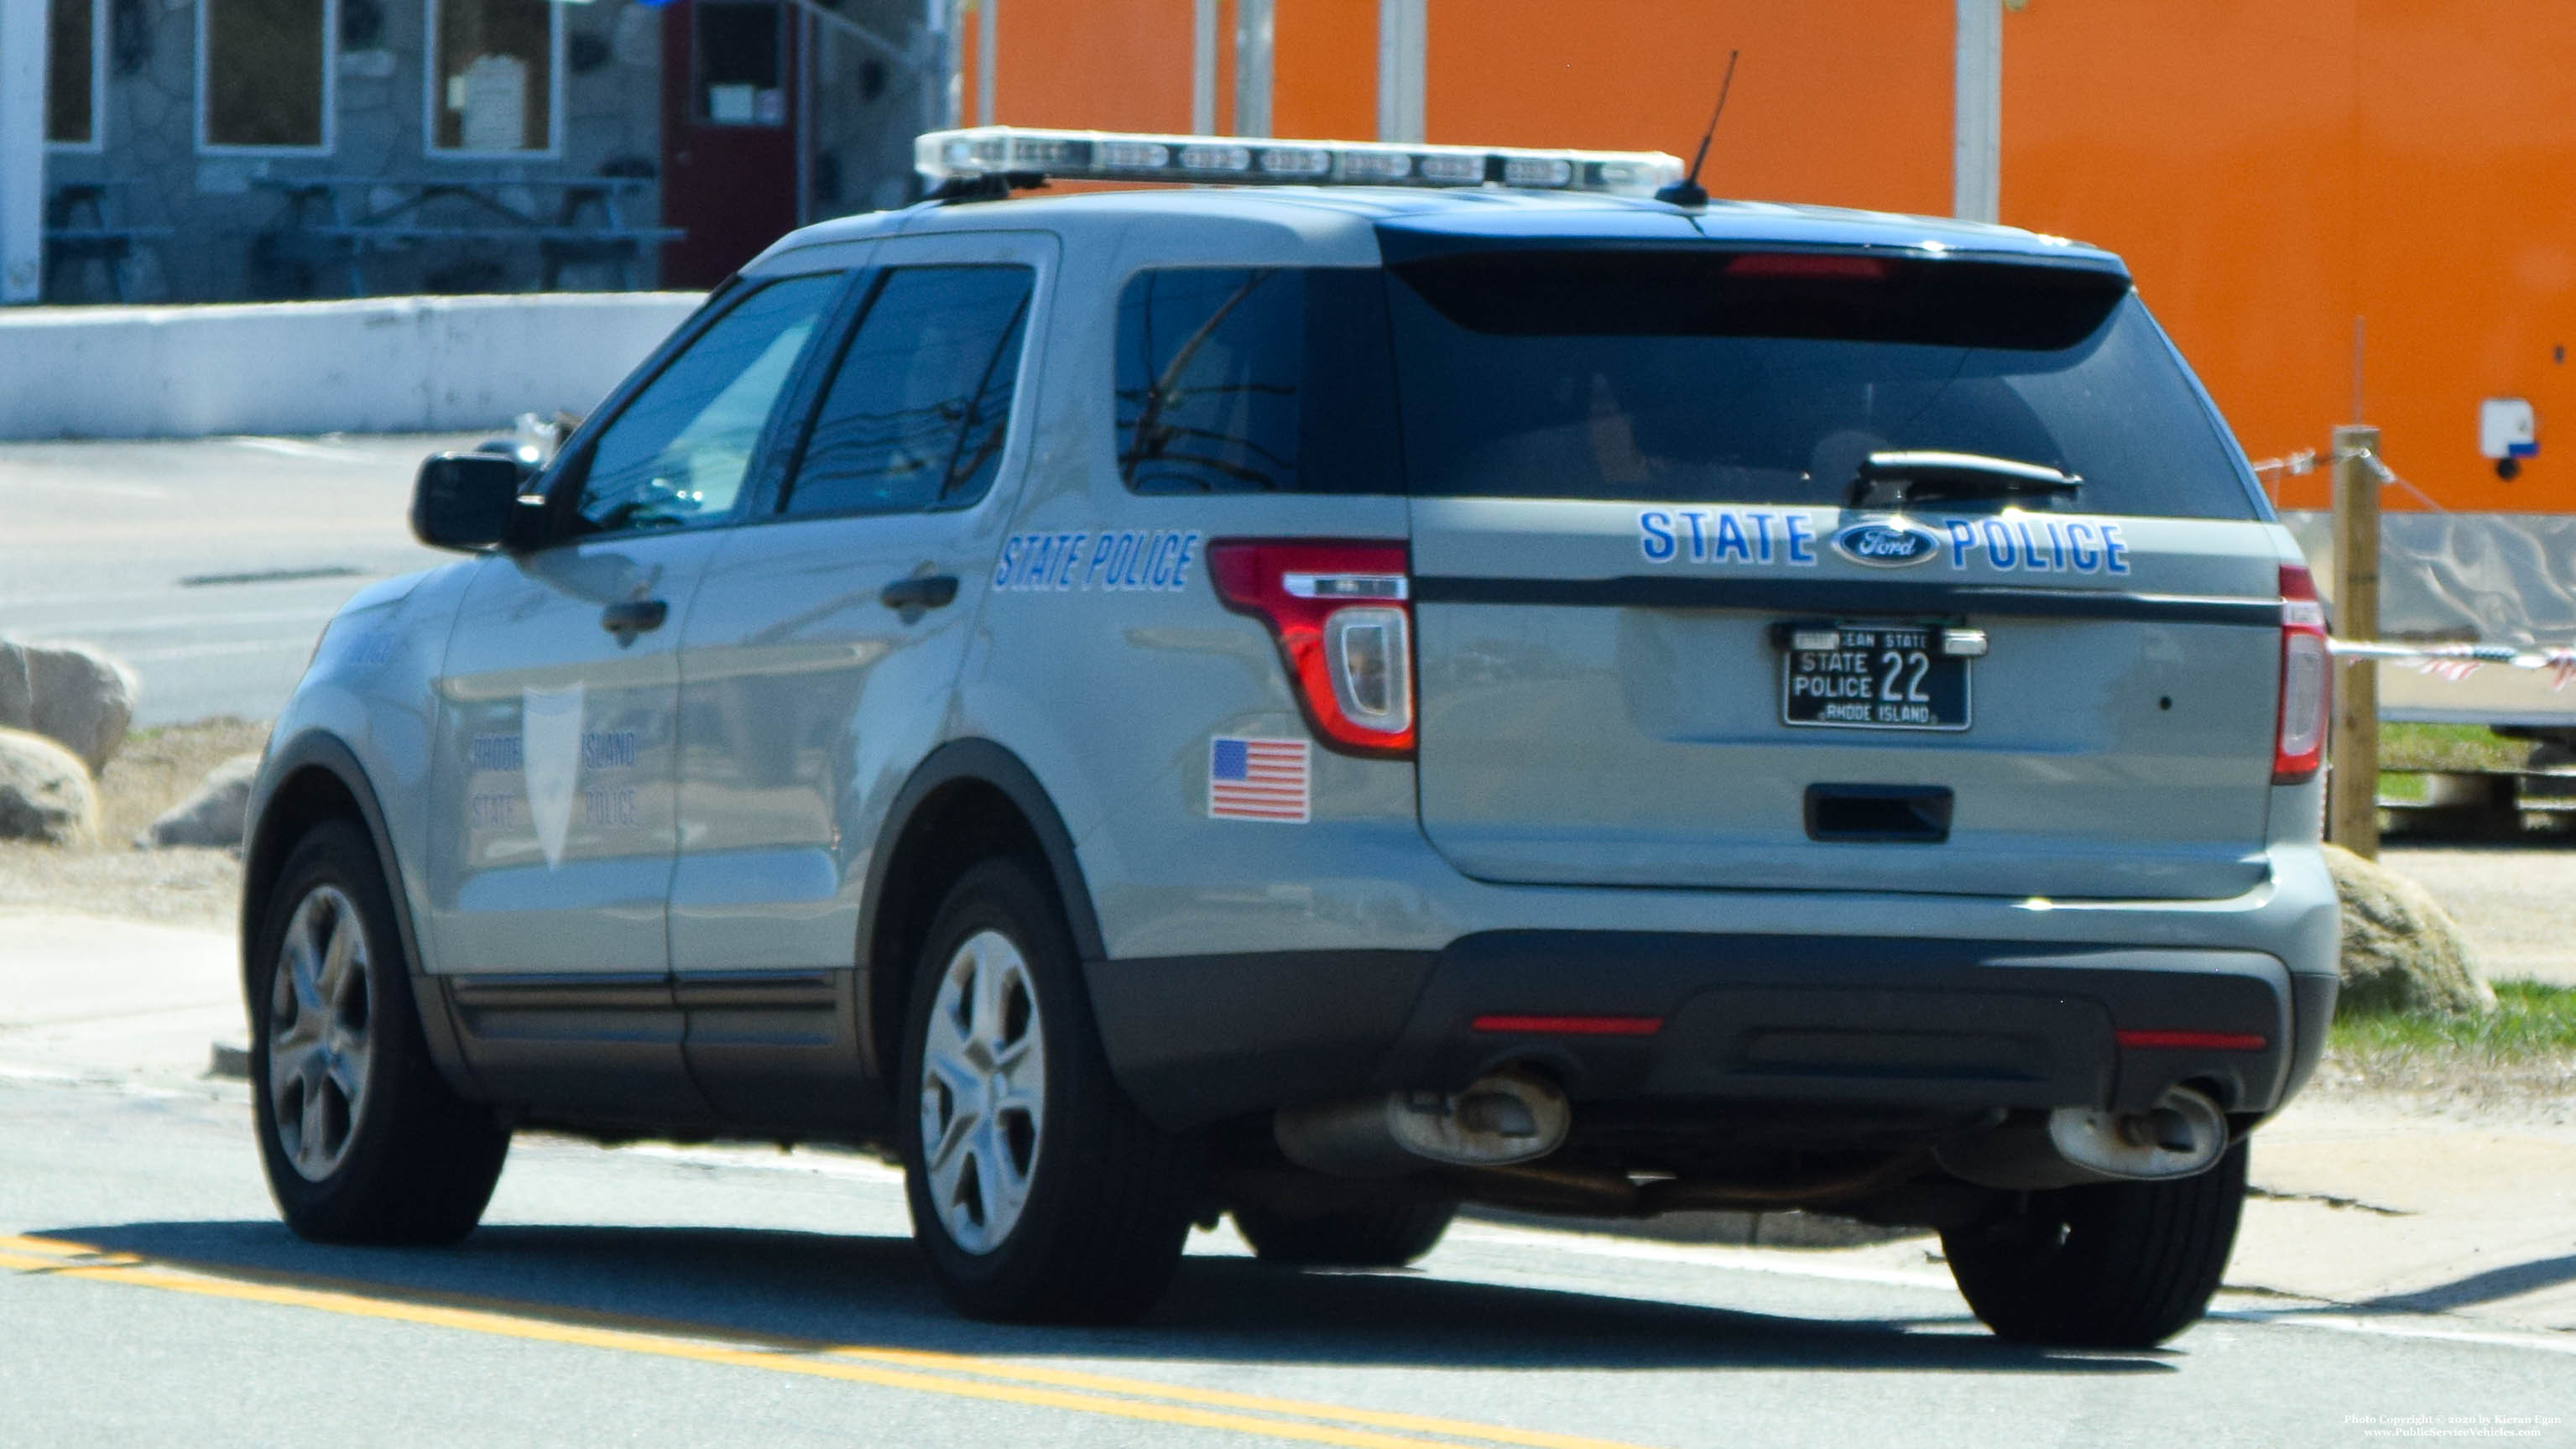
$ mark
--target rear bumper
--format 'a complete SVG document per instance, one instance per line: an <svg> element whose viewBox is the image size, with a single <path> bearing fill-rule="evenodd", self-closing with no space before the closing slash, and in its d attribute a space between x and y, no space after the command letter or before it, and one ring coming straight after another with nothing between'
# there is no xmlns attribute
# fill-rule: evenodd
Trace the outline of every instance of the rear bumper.
<svg viewBox="0 0 2576 1449"><path fill-rule="evenodd" d="M2291 972L2279 958L2259 951L1990 941L1685 933L1516 930L1471 934L1436 952L1306 952L1098 961L1088 966L1095 1009L1114 1072L1151 1118L1173 1130L1284 1105L1400 1089L1453 1090L1509 1062L1535 1063L1554 1074L1577 1102L1699 1100L2022 1108L2147 1106L2168 1084L2199 1081L2232 1113L2268 1113L2313 1070L2333 1010L2335 977ZM1650 1035L1608 1036L1478 1031L1477 1017L1492 1015L1652 1017L1662 1024ZM2115 1032L2144 1030L2260 1037L2259 1050L2121 1046Z"/></svg>

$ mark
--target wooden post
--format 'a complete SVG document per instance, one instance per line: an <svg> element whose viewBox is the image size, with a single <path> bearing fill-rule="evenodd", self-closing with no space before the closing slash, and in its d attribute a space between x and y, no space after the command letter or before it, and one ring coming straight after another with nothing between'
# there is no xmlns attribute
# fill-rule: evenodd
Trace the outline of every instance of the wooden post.
<svg viewBox="0 0 2576 1449"><path fill-rule="evenodd" d="M2377 428L2355 425L2334 429L2333 516L2334 569L2333 634L2342 639L2367 640L2377 637L2380 570L2379 472L2374 465L2379 436ZM2376 661L2358 658L2342 664L2337 671L2330 750L2328 837L2365 858L2377 858L2379 838L2376 797L2379 758Z"/></svg>

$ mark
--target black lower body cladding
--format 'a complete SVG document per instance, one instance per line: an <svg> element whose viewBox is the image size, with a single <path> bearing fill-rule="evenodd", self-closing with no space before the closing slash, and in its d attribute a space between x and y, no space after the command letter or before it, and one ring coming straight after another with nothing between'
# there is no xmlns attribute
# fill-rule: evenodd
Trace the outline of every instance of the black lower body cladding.
<svg viewBox="0 0 2576 1449"><path fill-rule="evenodd" d="M2273 1110L2312 1070L2334 1002L2334 978L2292 975L2275 956L2253 951L1991 941L1676 933L1505 931L1466 936L1439 952L1301 952L1097 961L1087 967L1103 1039L1120 1082L1161 1126L1179 1129L1285 1105L1399 1089L1454 1090L1507 1063L1531 1062L1554 1074L1576 1101L1728 1100L2043 1109L2069 1105L2140 1110L2173 1082L2199 1082L2231 1114ZM1489 1016L1625 1018L1626 1034L1477 1029ZM2186 1033L2227 1039L2223 1045L2121 1045L2118 1032Z"/></svg>

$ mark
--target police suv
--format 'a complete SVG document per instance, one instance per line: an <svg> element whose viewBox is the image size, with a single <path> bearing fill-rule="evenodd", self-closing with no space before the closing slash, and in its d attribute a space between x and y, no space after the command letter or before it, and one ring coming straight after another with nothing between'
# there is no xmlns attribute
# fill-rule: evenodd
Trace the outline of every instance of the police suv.
<svg viewBox="0 0 2576 1449"><path fill-rule="evenodd" d="M445 1243L472 1231L516 1130L855 1143L901 1158L918 1240L953 1304L988 1319L1119 1321L1156 1303L1193 1224L1229 1214L1259 1256L1282 1264L1400 1265L1430 1250L1461 1203L1596 1216L1789 1207L1938 1230L1967 1301L1999 1333L2033 1342L2146 1345L2194 1321L2221 1277L2244 1196L2247 1137L2311 1072L2335 1001L2336 903L2318 850L2327 653L2315 590L2229 434L2111 254L2014 229L1699 197L1668 156L981 129L923 138L931 201L793 233L720 290L538 470L494 453L430 459L411 516L420 538L472 557L365 590L333 621L273 734L254 797L242 926L260 1148L286 1221L318 1241ZM1207 184L1012 199L1048 177Z"/></svg>

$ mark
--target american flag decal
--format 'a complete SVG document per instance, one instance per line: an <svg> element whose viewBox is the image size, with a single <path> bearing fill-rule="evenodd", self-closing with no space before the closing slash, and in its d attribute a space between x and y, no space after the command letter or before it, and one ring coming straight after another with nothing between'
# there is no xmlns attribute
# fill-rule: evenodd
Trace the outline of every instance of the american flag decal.
<svg viewBox="0 0 2576 1449"><path fill-rule="evenodd" d="M1309 743L1304 740L1256 739L1219 737L1212 740L1209 770L1209 815L1213 818L1305 823L1310 819Z"/></svg>

